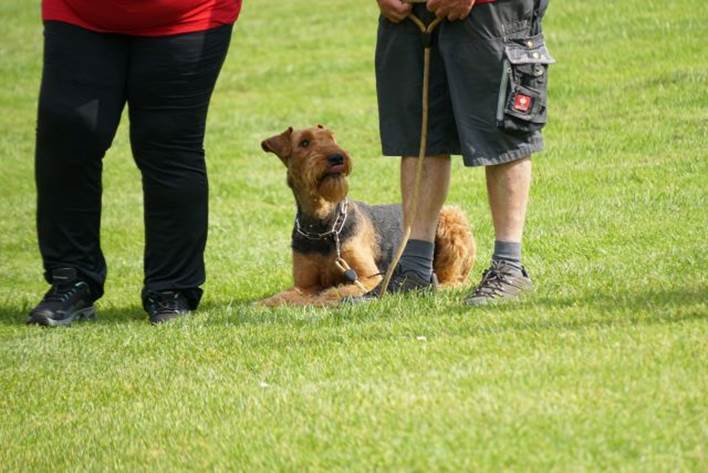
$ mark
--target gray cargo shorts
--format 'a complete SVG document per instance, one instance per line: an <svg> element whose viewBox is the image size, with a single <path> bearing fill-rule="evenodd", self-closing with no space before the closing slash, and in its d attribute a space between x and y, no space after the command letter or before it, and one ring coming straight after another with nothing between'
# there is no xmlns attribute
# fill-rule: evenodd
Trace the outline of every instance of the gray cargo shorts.
<svg viewBox="0 0 708 473"><path fill-rule="evenodd" d="M543 148L543 140L540 131L547 119L548 65L555 62L546 49L540 27L541 15L534 15L535 0L498 0L476 5L467 19L454 22L443 22L434 33L431 55L428 146L426 155L462 155L466 166L495 165L527 157ZM423 46L419 30L409 19L395 25L382 16L379 21L375 64L380 126L383 154L389 156L418 156L422 105ZM423 5L416 5L413 11L427 23L434 17Z"/></svg>

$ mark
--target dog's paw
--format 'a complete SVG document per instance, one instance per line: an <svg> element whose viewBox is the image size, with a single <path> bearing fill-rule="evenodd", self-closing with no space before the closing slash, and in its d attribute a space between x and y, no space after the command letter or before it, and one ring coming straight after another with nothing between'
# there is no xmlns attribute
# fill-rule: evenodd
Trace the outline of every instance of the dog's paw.
<svg viewBox="0 0 708 473"><path fill-rule="evenodd" d="M307 299L301 290L297 288L294 288L274 295L256 302L255 305L262 307L276 307L286 305L297 305L305 303Z"/></svg>

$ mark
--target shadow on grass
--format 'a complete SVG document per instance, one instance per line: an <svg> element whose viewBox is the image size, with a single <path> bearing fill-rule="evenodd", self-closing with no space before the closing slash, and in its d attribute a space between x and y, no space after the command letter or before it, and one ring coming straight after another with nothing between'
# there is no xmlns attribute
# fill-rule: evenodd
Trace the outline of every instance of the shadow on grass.
<svg viewBox="0 0 708 473"><path fill-rule="evenodd" d="M341 325L369 325L373 322L383 321L387 325L397 321L404 322L418 317L422 314L436 315L428 325L445 332L445 326L450 326L450 334L459 333L461 320L470 320L461 326L468 333L489 333L515 331L561 329L572 330L587 327L668 324L708 318L708 312L705 307L707 290L700 288L689 288L681 290L652 290L640 292L604 293L596 292L576 297L555 296L538 294L519 302L476 308L464 307L461 302L465 292L440 294L437 300L426 298L400 298L358 306L340 307L328 309L268 309L251 307L249 301L232 302L227 310L214 301L205 305L204 310L217 312L203 321L204 325L287 325L295 328L320 323L324 326Z"/></svg>
<svg viewBox="0 0 708 473"><path fill-rule="evenodd" d="M385 320L389 322L408 319L411 312L438 313L440 325L453 318L468 317L475 322L468 327L470 332L489 333L512 331L555 329L577 329L594 326L666 324L694 320L708 319L706 307L708 288L653 290L633 293L594 293L580 297L537 295L520 302L475 308L469 308L456 303L463 295L441 295L449 300L439 303L427 298L419 298L413 306L413 297L361 305L323 309L316 308L270 309L253 307L251 300L234 299L222 304L212 300L203 302L196 314L206 316L200 318L199 324L221 326L260 325L273 324L278 325L303 326L322 322L328 324L368 324L374 321ZM97 308L98 318L92 323L102 325L147 322L147 315L140 306L100 308L100 302ZM3 305L0 309L0 325L23 325L30 307ZM536 317L547 312L552 313L550 317ZM568 318L565 311L574 311ZM583 317L577 316L579 310ZM490 315L496 316L490 321Z"/></svg>
<svg viewBox="0 0 708 473"><path fill-rule="evenodd" d="M585 307L591 311L612 312L625 311L629 309L645 310L656 309L685 308L708 303L708 288L687 288L683 289L659 290L649 290L637 292L597 292L579 297L563 296L539 295L519 304L519 306L557 308L555 309Z"/></svg>
<svg viewBox="0 0 708 473"><path fill-rule="evenodd" d="M101 324L132 323L139 321L143 321L147 322L148 317L141 305L133 304L123 307L103 307L101 301L97 301L96 306L97 318L90 323ZM27 303L22 304L0 303L0 325L24 325L28 315L33 307ZM242 298L231 300L224 304L220 304L214 301L206 301L201 304L197 313L206 312L218 311L228 306L232 307L236 310L250 308L253 300Z"/></svg>
<svg viewBox="0 0 708 473"><path fill-rule="evenodd" d="M93 321L85 323L99 324L134 323L137 321L143 321L147 322L147 315L141 307L136 305L132 306L116 308L102 308L97 304L97 318ZM9 325L24 325L28 314L32 307L16 306L0 306L0 324Z"/></svg>
<svg viewBox="0 0 708 473"><path fill-rule="evenodd" d="M707 301L708 288L688 288L671 290L649 290L642 292L605 293L597 292L577 297L563 297L537 294L522 301L493 306L470 308L460 304L465 293L441 295L445 300L439 303L427 298L420 298L412 305L413 298L375 302L361 306L353 306L324 309L270 309L252 307L249 302L231 304L231 314L222 315L217 313L223 308L212 301L204 309L216 311L217 315L204 321L209 325L250 325L279 324L297 327L319 322L342 324L368 324L374 321L384 320L388 323L397 320L407 320L411 312L441 315L437 318L442 325L453 319L467 318L475 322L467 327L472 331L494 331L556 329L572 329L593 326L628 325L647 325L706 319L708 315L705 305Z"/></svg>
<svg viewBox="0 0 708 473"><path fill-rule="evenodd" d="M480 323L469 328L473 331L484 333L497 333L513 331L572 330L618 326L673 324L708 319L708 311L706 307L708 290L700 288L689 288L681 290L652 290L636 293L595 293L581 297L557 297L540 295L514 304L484 307L477 309L451 308L450 313L458 315L479 316ZM502 317L495 317L492 321L486 316L499 314L503 312L507 314Z"/></svg>

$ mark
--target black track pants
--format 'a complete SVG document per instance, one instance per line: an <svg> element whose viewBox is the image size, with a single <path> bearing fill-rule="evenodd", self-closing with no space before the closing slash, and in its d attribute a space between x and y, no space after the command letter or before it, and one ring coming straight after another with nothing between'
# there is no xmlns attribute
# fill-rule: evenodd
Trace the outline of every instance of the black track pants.
<svg viewBox="0 0 708 473"><path fill-rule="evenodd" d="M195 307L201 294L199 287L205 280L203 255L207 236L208 188L203 145L208 104L229 45L232 27L228 25L201 32L161 37L140 37L95 33L73 25L51 21L45 23L44 63L39 101L36 146L37 224L39 245L47 281L53 268L73 266L90 285L95 298L102 296L107 270L100 244L102 158L113 140L125 102L129 108L131 146L135 160L142 174L145 229L144 288L151 291L184 289Z"/></svg>

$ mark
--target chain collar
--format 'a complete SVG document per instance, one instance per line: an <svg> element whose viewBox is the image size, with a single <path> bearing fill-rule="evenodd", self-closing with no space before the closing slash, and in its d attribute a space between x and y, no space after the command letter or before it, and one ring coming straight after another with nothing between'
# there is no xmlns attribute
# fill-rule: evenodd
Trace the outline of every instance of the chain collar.
<svg viewBox="0 0 708 473"><path fill-rule="evenodd" d="M336 250L337 258L341 258L340 238L340 234L347 219L349 202L347 198L338 204L337 209L337 215L330 229L324 232L318 233L312 233L304 230L299 218L299 213L295 218L295 229L298 234L309 240L323 240L332 237L334 241Z"/></svg>
<svg viewBox="0 0 708 473"><path fill-rule="evenodd" d="M303 229L303 226L300 221L299 214L295 217L295 228L297 233L310 240L321 240L334 235L338 237L342 230L346 221L348 213L348 199L346 199L337 205L337 215L330 229L324 232L316 233L309 232Z"/></svg>
<svg viewBox="0 0 708 473"><path fill-rule="evenodd" d="M323 240L331 237L335 245L336 256L334 260L334 264L342 273L345 279L359 288L363 293L367 293L367 289L360 281L357 272L342 258L341 249L340 235L344 227L348 214L348 209L349 203L348 199L345 199L337 205L337 214L331 228L327 231L319 233L313 233L303 230L298 214L295 218L295 227L296 233L309 240Z"/></svg>

